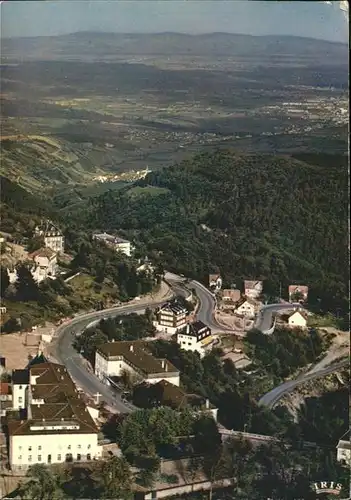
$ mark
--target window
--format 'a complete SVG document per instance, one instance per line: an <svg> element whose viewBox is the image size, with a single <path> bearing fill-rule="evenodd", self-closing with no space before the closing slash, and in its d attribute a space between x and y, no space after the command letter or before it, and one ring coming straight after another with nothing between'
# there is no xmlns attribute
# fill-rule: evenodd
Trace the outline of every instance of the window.
<svg viewBox="0 0 351 500"><path fill-rule="evenodd" d="M22 385L21 386L20 384L19 389L22 390Z"/></svg>
<svg viewBox="0 0 351 500"><path fill-rule="evenodd" d="M42 459L42 456L40 455L38 455L38 461L39 463Z"/></svg>
<svg viewBox="0 0 351 500"><path fill-rule="evenodd" d="M80 449L81 449L81 445L78 445L77 448Z"/></svg>
<svg viewBox="0 0 351 500"><path fill-rule="evenodd" d="M32 457L30 454L28 457L28 462L31 462L32 461Z"/></svg>
<svg viewBox="0 0 351 500"><path fill-rule="evenodd" d="M68 445L68 449L70 450L71 449L71 445Z"/></svg>
<svg viewBox="0 0 351 500"><path fill-rule="evenodd" d="M38 449L39 450L43 449L42 448L39 444Z"/></svg>
<svg viewBox="0 0 351 500"><path fill-rule="evenodd" d="M61 454L58 454L57 456L57 460L60 461L61 461Z"/></svg>
<svg viewBox="0 0 351 500"><path fill-rule="evenodd" d="M19 455L18 458L20 460L22 460L22 455Z"/></svg>
<svg viewBox="0 0 351 500"><path fill-rule="evenodd" d="M21 397L18 398L19 403L22 403L23 402L23 398Z"/></svg>
<svg viewBox="0 0 351 500"><path fill-rule="evenodd" d="M91 447L90 443L87 447L87 449L90 449Z"/></svg>
<svg viewBox="0 0 351 500"><path fill-rule="evenodd" d="M32 451L32 447L30 445L28 448L28 451Z"/></svg>
<svg viewBox="0 0 351 500"><path fill-rule="evenodd" d="M22 446L18 446L20 447L17 449L22 450Z"/></svg>

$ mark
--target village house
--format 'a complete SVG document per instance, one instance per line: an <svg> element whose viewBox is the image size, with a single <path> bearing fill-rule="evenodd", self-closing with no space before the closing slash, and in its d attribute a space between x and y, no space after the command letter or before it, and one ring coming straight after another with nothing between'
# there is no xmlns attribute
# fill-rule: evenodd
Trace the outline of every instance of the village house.
<svg viewBox="0 0 351 500"><path fill-rule="evenodd" d="M252 299L256 299L259 298L262 293L263 289L263 282L261 281L253 280L255 281L245 280L244 283L244 295L248 298Z"/></svg>
<svg viewBox="0 0 351 500"><path fill-rule="evenodd" d="M12 397L11 384L10 384L6 382L0 382L0 416L2 417L6 416L6 411L9 410L7 409L12 407Z"/></svg>
<svg viewBox="0 0 351 500"><path fill-rule="evenodd" d="M105 232L101 233L93 234L93 239L99 241L104 242L108 246L112 248L117 252L121 252L129 257L131 256L131 244L129 241L113 235L108 234Z"/></svg>
<svg viewBox="0 0 351 500"><path fill-rule="evenodd" d="M201 321L195 321L195 322L187 324L185 328L177 333L176 341L182 349L199 353L201 358L205 355L207 350L212 347L214 342L214 338L212 335L211 329Z"/></svg>
<svg viewBox="0 0 351 500"><path fill-rule="evenodd" d="M177 302L177 300L173 300L166 303L159 308L156 312L156 319L153 323L157 330L158 331L163 331L166 333L174 334L185 326L187 322L187 316L188 312L186 308Z"/></svg>
<svg viewBox="0 0 351 500"><path fill-rule="evenodd" d="M147 352L145 343L139 341L121 341L115 342L104 343L97 348L95 356L95 373L98 378L106 382L110 383L111 377L120 377L126 370L137 378L140 382L143 381L154 384L161 380L166 379L173 384L178 386L180 373L168 360L155 358L151 353Z"/></svg>
<svg viewBox="0 0 351 500"><path fill-rule="evenodd" d="M350 434L350 430L348 430L340 439L338 442L337 447L337 461L338 461L348 466L350 466L351 462L351 449Z"/></svg>
<svg viewBox="0 0 351 500"><path fill-rule="evenodd" d="M223 289L221 293L221 299L222 299L219 305L219 308L223 310L225 309L227 310L231 309L231 310L235 309L236 305L236 303L240 300L241 296L241 291L237 289Z"/></svg>
<svg viewBox="0 0 351 500"><path fill-rule="evenodd" d="M47 220L43 222L42 221L41 225L35 228L35 236L42 236L44 239L45 247L49 248L55 252L60 253L64 253L64 237L61 231L60 231L51 221Z"/></svg>
<svg viewBox="0 0 351 500"><path fill-rule="evenodd" d="M222 285L222 279L220 275L221 274L210 274L209 277L209 288L211 289L215 289L215 291L217 291L221 289Z"/></svg>
<svg viewBox="0 0 351 500"><path fill-rule="evenodd" d="M24 470L35 463L48 464L90 460L102 457L102 447L98 445L98 429L94 420L97 416L95 411L87 407L64 366L46 361L42 363L34 363L24 370L14 370L12 381L12 409L6 413L9 442L9 461L12 470Z"/></svg>
<svg viewBox="0 0 351 500"><path fill-rule="evenodd" d="M250 298L243 296L236 304L235 310L235 314L236 314L243 317L249 318L253 318L255 315L257 308L257 304Z"/></svg>
<svg viewBox="0 0 351 500"><path fill-rule="evenodd" d="M296 310L293 313L288 316L288 325L291 327L297 327L306 328L307 326L307 315L304 311Z"/></svg>
<svg viewBox="0 0 351 500"><path fill-rule="evenodd" d="M57 253L50 248L49 247L45 248L44 247L28 255L28 259L27 263L32 275L34 280L38 283L42 282L46 279L55 277L58 271L57 257ZM17 278L17 272L16 268L12 269L7 269L9 277L10 283L16 282Z"/></svg>
<svg viewBox="0 0 351 500"><path fill-rule="evenodd" d="M50 277L55 277L58 271L57 257L57 253L48 247L49 248L42 248L36 251L29 255L29 257L33 262L34 264L32 272L33 277L38 283Z"/></svg>
<svg viewBox="0 0 351 500"><path fill-rule="evenodd" d="M189 408L197 412L206 412L212 415L215 420L217 420L218 409L210 403L209 399L204 398L198 395L185 393L181 388L165 380L162 380L151 387L153 398L157 403L158 406L167 406L175 410L181 410L187 408Z"/></svg>
<svg viewBox="0 0 351 500"><path fill-rule="evenodd" d="M302 285L289 285L288 289L289 297L289 302L299 302L304 303L302 302L307 302L308 296L308 290L309 290L308 286Z"/></svg>
<svg viewBox="0 0 351 500"><path fill-rule="evenodd" d="M241 291L237 289L223 289L222 292L222 300L224 301L228 301L237 302L241 297Z"/></svg>

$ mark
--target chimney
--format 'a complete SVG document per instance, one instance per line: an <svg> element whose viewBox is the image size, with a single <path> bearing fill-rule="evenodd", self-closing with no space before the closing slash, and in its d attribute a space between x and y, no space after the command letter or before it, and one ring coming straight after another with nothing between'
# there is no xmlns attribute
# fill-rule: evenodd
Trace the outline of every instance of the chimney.
<svg viewBox="0 0 351 500"><path fill-rule="evenodd" d="M162 360L161 363L162 369L165 369L165 364L166 366L165 360Z"/></svg>
<svg viewBox="0 0 351 500"><path fill-rule="evenodd" d="M130 345L130 352L133 352L134 350L134 346L132 345Z"/></svg>
<svg viewBox="0 0 351 500"><path fill-rule="evenodd" d="M209 399L207 398L205 402L205 405L206 409L209 409L210 407Z"/></svg>
<svg viewBox="0 0 351 500"><path fill-rule="evenodd" d="M186 333L189 334L190 332L190 325L191 324L187 323L186 328Z"/></svg>

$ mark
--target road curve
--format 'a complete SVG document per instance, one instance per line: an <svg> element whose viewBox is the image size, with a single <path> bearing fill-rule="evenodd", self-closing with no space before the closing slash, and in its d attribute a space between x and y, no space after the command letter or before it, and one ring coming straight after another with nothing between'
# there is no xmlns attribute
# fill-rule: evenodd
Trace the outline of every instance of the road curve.
<svg viewBox="0 0 351 500"><path fill-rule="evenodd" d="M295 388L304 383L331 373L349 365L349 360L345 359L318 371L312 373L308 372L305 374L300 375L297 379L288 381L273 389L260 398L258 404L269 408L273 408L279 401L282 397L288 393L293 391Z"/></svg>
<svg viewBox="0 0 351 500"><path fill-rule="evenodd" d="M295 309L299 308L303 308L300 303L293 303L285 304L278 303L274 304L271 304L263 306L258 313L255 321L254 328L261 331L262 333L267 334L273 333L275 324L273 324L273 316L275 312L282 311L286 311Z"/></svg>
<svg viewBox="0 0 351 500"><path fill-rule="evenodd" d="M55 359L60 363L65 365L75 383L85 392L92 395L99 393L105 403L120 412L128 412L132 411L132 406L127 403L122 402L119 394L100 381L89 368L84 358L73 348L73 343L75 335L83 330L89 325L100 319L104 318L113 317L119 314L138 313L142 313L146 307L150 307L154 308L164 303L164 301L152 301L142 304L131 304L123 306L119 306L101 311L96 311L78 316L70 321L65 323L58 328L56 332L55 337L50 346L50 351ZM202 321L210 326L214 331L223 330L213 319L213 313L215 305L215 300L212 294L202 285L195 281L190 281L190 287L195 289L200 302L197 317ZM179 276L170 273L166 273L166 277L169 282L174 283L174 289L178 291L185 279Z"/></svg>

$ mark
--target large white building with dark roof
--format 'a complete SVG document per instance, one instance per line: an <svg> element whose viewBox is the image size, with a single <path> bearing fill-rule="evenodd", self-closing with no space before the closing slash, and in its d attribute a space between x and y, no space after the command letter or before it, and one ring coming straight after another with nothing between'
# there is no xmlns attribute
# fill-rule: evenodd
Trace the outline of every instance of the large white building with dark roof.
<svg viewBox="0 0 351 500"><path fill-rule="evenodd" d="M152 354L147 351L145 343L141 341L120 341L116 342L111 342L100 345L97 349L95 356L95 374L102 380L107 380L113 377L118 377L122 375L124 371L128 371L138 379L148 383L153 384L165 379L175 385L179 386L180 380L179 381L180 373L168 360L155 358Z"/></svg>
<svg viewBox="0 0 351 500"><path fill-rule="evenodd" d="M98 429L94 420L97 416L96 411L92 408L87 407L64 366L46 361L30 366L24 370L14 370L12 381L12 409L6 413L9 447L9 461L11 469L16 471L23 470L36 463L48 464L61 463L68 461L83 461L101 457L102 447L98 445Z"/></svg>
<svg viewBox="0 0 351 500"><path fill-rule="evenodd" d="M201 321L195 321L195 322L187 324L186 327L181 330L177 333L177 342L182 349L200 353L200 357L203 357L210 348L212 348L215 339L212 334L211 329Z"/></svg>
<svg viewBox="0 0 351 500"><path fill-rule="evenodd" d="M130 241L124 239L117 236L111 235L105 232L103 233L97 233L93 234L93 239L104 243L108 246L112 248L117 252L120 252L130 257L132 248Z"/></svg>

